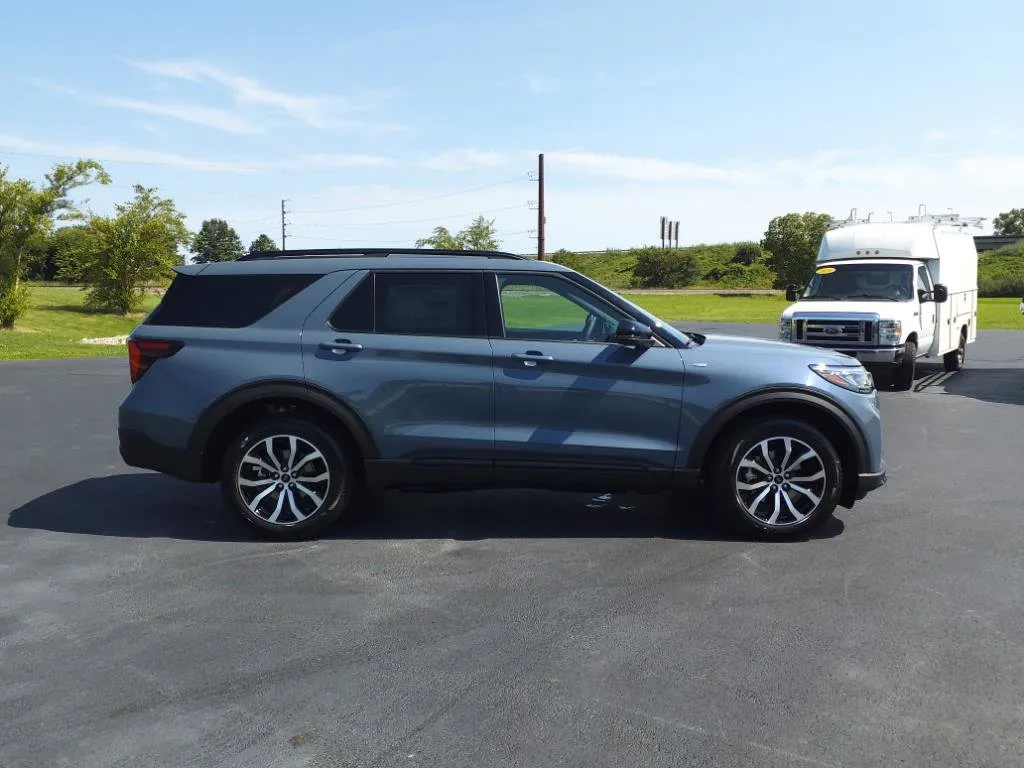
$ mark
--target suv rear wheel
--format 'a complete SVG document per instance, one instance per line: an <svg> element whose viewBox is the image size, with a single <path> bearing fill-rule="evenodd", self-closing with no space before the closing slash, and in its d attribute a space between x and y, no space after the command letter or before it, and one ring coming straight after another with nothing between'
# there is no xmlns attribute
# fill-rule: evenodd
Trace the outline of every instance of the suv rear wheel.
<svg viewBox="0 0 1024 768"><path fill-rule="evenodd" d="M841 461L834 446L820 431L803 421L783 418L744 425L727 437L716 457L709 479L711 500L729 526L744 534L765 537L796 536L818 527L830 517L838 503L842 479Z"/></svg>
<svg viewBox="0 0 1024 768"><path fill-rule="evenodd" d="M264 533L280 539L307 538L321 533L338 519L351 503L356 478L350 458L339 442L322 428L301 418L277 417L260 421L243 430L228 449L222 466L221 487L226 502L250 524Z"/></svg>

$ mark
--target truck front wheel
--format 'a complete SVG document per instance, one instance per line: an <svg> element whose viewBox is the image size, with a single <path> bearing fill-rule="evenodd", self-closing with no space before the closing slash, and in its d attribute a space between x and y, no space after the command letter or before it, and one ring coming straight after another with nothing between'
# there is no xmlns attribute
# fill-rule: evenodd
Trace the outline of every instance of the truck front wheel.
<svg viewBox="0 0 1024 768"><path fill-rule="evenodd" d="M906 342L902 361L896 369L894 377L894 387L898 390L904 391L912 388L916 370L917 344L913 340Z"/></svg>

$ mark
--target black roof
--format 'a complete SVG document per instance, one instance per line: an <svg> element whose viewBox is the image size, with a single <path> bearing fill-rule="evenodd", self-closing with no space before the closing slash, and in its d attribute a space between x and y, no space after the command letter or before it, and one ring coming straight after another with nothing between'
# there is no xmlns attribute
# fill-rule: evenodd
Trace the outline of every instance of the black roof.
<svg viewBox="0 0 1024 768"><path fill-rule="evenodd" d="M523 260L527 257L499 251L409 248L326 248L324 249L303 249L256 252L241 256L239 261L291 258L354 258L400 256L472 257Z"/></svg>

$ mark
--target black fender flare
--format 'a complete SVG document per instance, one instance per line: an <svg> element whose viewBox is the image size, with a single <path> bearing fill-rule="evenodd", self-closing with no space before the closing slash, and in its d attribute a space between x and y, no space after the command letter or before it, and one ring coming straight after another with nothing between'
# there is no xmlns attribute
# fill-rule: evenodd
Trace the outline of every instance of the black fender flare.
<svg viewBox="0 0 1024 768"><path fill-rule="evenodd" d="M327 411L345 426L355 441L364 459L379 459L379 450L367 426L350 405L341 399L318 387L311 386L304 381L272 380L246 384L221 396L203 411L189 437L188 449L197 453L204 453L212 436L225 419L242 407L261 400L286 399L307 403Z"/></svg>
<svg viewBox="0 0 1024 768"><path fill-rule="evenodd" d="M854 420L840 404L826 394L808 388L790 387L775 387L747 393L725 403L708 419L698 433L689 451L687 466L691 469L701 469L706 458L707 452L714 440L729 423L752 409L767 405L782 405L793 404L805 407L809 406L838 423L850 439L853 446L858 472L866 472L869 462L866 440Z"/></svg>

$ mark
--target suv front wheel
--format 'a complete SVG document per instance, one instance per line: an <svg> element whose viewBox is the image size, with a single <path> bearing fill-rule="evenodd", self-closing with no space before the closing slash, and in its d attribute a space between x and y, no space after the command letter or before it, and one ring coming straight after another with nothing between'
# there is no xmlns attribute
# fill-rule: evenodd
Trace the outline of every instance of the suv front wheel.
<svg viewBox="0 0 1024 768"><path fill-rule="evenodd" d="M349 505L356 476L346 452L336 439L317 425L300 418L276 417L260 421L243 430L228 449L222 468L221 487L226 502L252 526L276 538L291 539L313 537L336 522Z"/></svg>
<svg viewBox="0 0 1024 768"><path fill-rule="evenodd" d="M708 478L712 501L727 524L743 533L764 537L796 536L814 529L829 518L837 506L842 482L841 462L835 447L819 430L800 420L782 418L746 424L728 436L713 459L714 464Z"/></svg>

